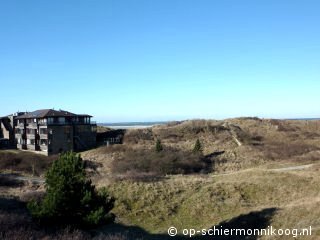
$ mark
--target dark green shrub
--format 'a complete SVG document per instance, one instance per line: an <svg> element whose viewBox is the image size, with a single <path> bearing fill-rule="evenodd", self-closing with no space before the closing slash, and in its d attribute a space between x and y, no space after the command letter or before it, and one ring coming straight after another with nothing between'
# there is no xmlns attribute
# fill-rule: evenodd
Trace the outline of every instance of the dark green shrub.
<svg viewBox="0 0 320 240"><path fill-rule="evenodd" d="M155 147L156 152L160 152L163 151L163 147L160 140L158 139L157 139Z"/></svg>
<svg viewBox="0 0 320 240"><path fill-rule="evenodd" d="M61 154L58 160L54 162L46 174L46 193L43 200L40 202L32 201L28 203L28 207L33 217L43 223L63 223L85 225L96 225L107 220L109 216L109 212L113 207L114 199L110 197L106 191L98 192L92 184L90 180L87 180L83 161L80 156L72 152Z"/></svg>
<svg viewBox="0 0 320 240"><path fill-rule="evenodd" d="M202 146L199 139L197 139L193 149L194 154L195 153L201 153L202 151Z"/></svg>

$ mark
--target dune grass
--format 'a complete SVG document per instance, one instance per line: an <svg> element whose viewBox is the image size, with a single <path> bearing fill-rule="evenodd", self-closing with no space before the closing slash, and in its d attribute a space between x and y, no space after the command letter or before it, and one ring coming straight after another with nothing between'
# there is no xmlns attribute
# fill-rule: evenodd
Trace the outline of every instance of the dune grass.
<svg viewBox="0 0 320 240"><path fill-rule="evenodd" d="M272 218L271 223L278 227L288 228L293 227L306 227L310 225L315 229L314 234L320 234L316 229L320 224L318 219L319 211L315 209L320 200L320 177L316 168L306 170L287 172L277 172L255 169L230 175L215 176L209 175L187 176L171 176L164 180L151 183L124 181L109 183L109 190L117 199L114 211L121 222L125 224L138 226L152 233L164 233L170 225L179 229L188 228L194 228L199 229L208 228L241 215L268 208L279 209Z"/></svg>

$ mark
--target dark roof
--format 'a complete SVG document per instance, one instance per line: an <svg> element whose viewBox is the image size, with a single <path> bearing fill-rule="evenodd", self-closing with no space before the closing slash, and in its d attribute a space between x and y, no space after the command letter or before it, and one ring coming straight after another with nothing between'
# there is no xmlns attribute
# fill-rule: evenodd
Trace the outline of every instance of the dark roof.
<svg viewBox="0 0 320 240"><path fill-rule="evenodd" d="M41 109L43 110L38 110L16 117L16 119L34 118L54 117L63 117L67 116L70 117L77 116L76 114L66 111L62 110L56 111L58 110L48 109Z"/></svg>
<svg viewBox="0 0 320 240"><path fill-rule="evenodd" d="M86 117L93 117L91 115L85 114L77 114L77 116Z"/></svg>

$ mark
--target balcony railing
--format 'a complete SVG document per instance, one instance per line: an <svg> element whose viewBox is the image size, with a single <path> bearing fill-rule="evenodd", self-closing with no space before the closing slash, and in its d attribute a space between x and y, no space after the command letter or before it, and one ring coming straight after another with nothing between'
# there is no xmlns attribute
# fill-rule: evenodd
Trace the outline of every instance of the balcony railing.
<svg viewBox="0 0 320 240"><path fill-rule="evenodd" d="M17 144L17 148L20 149L27 149L27 145L25 144Z"/></svg>
<svg viewBox="0 0 320 240"><path fill-rule="evenodd" d="M28 144L26 145L28 150L32 150L36 151L40 150L40 146L36 144Z"/></svg>
<svg viewBox="0 0 320 240"><path fill-rule="evenodd" d="M48 139L48 134L40 134L40 139Z"/></svg>
<svg viewBox="0 0 320 240"><path fill-rule="evenodd" d="M24 134L18 133L16 133L15 136L15 138L20 138L25 139L26 138L26 134L22 133Z"/></svg>
<svg viewBox="0 0 320 240"><path fill-rule="evenodd" d="M27 134L27 139L38 139L39 138L39 134Z"/></svg>
<svg viewBox="0 0 320 240"><path fill-rule="evenodd" d="M40 145L40 149L44 151L48 150L48 146L46 145Z"/></svg>
<svg viewBox="0 0 320 240"><path fill-rule="evenodd" d="M32 128L33 129L37 128L37 123L31 122L33 123L28 123L27 126L28 128Z"/></svg>

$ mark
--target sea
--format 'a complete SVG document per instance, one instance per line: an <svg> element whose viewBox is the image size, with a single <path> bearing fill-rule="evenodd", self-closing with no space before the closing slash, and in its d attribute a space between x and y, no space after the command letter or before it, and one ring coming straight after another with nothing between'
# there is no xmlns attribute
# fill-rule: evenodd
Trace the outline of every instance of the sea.
<svg viewBox="0 0 320 240"><path fill-rule="evenodd" d="M130 122L112 123L99 123L96 125L107 127L114 129L129 129L146 128L151 127L157 125L164 125L168 123L167 121L159 121L155 122Z"/></svg>

